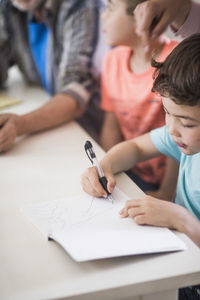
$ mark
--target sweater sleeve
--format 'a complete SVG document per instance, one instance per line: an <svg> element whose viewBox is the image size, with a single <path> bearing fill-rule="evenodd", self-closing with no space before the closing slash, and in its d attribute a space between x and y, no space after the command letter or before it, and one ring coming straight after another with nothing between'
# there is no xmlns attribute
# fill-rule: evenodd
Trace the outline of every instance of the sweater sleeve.
<svg viewBox="0 0 200 300"><path fill-rule="evenodd" d="M0 86L1 88L4 84L8 76L8 70L12 63L12 59L10 37L8 29L7 19L8 19L6 8L2 5L0 3L0 71Z"/></svg>

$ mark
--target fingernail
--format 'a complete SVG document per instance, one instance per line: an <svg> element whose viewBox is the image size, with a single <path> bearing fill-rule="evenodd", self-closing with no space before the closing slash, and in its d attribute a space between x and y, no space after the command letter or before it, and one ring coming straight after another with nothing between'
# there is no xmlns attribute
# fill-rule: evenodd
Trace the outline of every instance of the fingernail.
<svg viewBox="0 0 200 300"><path fill-rule="evenodd" d="M112 193L114 189L113 187L110 187L110 192Z"/></svg>
<svg viewBox="0 0 200 300"><path fill-rule="evenodd" d="M118 213L120 214L120 218L124 218L125 217L123 213L123 212Z"/></svg>

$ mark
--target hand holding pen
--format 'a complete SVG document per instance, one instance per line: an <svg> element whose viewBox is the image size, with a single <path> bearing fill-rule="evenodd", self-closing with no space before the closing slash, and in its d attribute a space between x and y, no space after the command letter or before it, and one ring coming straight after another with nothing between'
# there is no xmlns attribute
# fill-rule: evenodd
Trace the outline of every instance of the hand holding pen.
<svg viewBox="0 0 200 300"><path fill-rule="evenodd" d="M107 198L111 201L113 202L112 196L111 194L114 188L115 184L115 180L113 175L109 170L102 170L101 166L98 161L90 141L86 141L85 146L85 150L87 155L91 162L94 167L90 168L87 169L82 176L82 186L84 191L93 196L98 197L102 197ZM104 171L105 171L105 175L104 176Z"/></svg>

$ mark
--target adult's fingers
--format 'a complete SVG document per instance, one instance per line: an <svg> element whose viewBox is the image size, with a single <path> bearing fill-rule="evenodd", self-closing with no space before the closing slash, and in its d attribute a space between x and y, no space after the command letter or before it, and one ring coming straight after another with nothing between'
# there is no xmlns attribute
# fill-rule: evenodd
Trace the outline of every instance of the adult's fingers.
<svg viewBox="0 0 200 300"><path fill-rule="evenodd" d="M0 130L0 146L1 144L0 151L6 150L5 149L5 144L10 144L12 145L15 139L16 135L15 131L14 130L13 126L7 122L5 123L4 123L2 128Z"/></svg>
<svg viewBox="0 0 200 300"><path fill-rule="evenodd" d="M137 33L141 38L143 42L144 46L148 46L151 44L151 40L154 39L165 30L167 21L162 19L163 13L163 8L159 8L161 7L156 3L152 1L148 1L138 5L135 10L134 13L136 21L136 31Z"/></svg>
<svg viewBox="0 0 200 300"><path fill-rule="evenodd" d="M0 152L4 152L12 148L13 143L11 142L9 142L11 141L7 139L2 143L0 143Z"/></svg>
<svg viewBox="0 0 200 300"><path fill-rule="evenodd" d="M157 16L158 12L157 11L158 8L156 7L154 3L148 1L140 4L135 8L134 13L135 18L136 22L136 31L139 36L141 36L142 39L145 40L149 41L150 37L150 32L153 21Z"/></svg>
<svg viewBox="0 0 200 300"><path fill-rule="evenodd" d="M4 129L4 126L1 130L0 128L0 144L2 144L6 142L8 138L7 135L7 130Z"/></svg>
<svg viewBox="0 0 200 300"><path fill-rule="evenodd" d="M155 39L163 33L171 22L171 17L167 14L163 14L160 18L158 22L157 23L157 24L153 29L151 33L152 40L153 39Z"/></svg>
<svg viewBox="0 0 200 300"><path fill-rule="evenodd" d="M0 115L0 127L1 127L7 122L8 118L6 115Z"/></svg>

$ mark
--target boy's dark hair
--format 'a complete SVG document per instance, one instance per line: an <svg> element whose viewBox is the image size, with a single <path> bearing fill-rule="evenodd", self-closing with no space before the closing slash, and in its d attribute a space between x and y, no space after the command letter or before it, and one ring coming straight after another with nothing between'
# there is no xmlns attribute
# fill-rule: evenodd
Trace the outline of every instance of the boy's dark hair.
<svg viewBox="0 0 200 300"><path fill-rule="evenodd" d="M126 11L128 15L133 15L133 12L137 5L143 2L148 1L146 0L125 0L127 4L127 9Z"/></svg>
<svg viewBox="0 0 200 300"><path fill-rule="evenodd" d="M167 97L173 100L176 104L193 106L196 105L200 105L200 34L195 34L184 40L170 53L163 63L156 62L155 60L152 60L152 66L157 68L154 74L154 82L153 86L152 91L158 93L162 96Z"/></svg>

